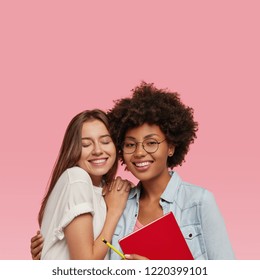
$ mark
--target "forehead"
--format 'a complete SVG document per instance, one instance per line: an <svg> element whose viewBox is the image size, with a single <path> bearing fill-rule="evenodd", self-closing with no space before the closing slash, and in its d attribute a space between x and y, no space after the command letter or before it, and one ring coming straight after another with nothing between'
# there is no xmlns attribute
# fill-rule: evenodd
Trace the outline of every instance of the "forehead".
<svg viewBox="0 0 260 280"><path fill-rule="evenodd" d="M95 120L90 120L83 123L82 130L82 137L92 138L99 137L105 135L109 135L109 133L105 125L102 121L94 119Z"/></svg>
<svg viewBox="0 0 260 280"><path fill-rule="evenodd" d="M164 135L159 126L154 124L151 125L147 123L144 123L144 124L138 127L127 130L125 137L138 138L142 138L142 139L148 136L154 137L153 136L163 137Z"/></svg>

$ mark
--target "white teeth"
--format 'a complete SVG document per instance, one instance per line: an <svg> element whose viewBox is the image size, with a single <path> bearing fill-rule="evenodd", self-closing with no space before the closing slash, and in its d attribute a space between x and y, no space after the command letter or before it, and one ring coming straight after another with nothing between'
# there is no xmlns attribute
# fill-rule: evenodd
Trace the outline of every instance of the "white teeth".
<svg viewBox="0 0 260 280"><path fill-rule="evenodd" d="M138 162L140 163L135 163L135 165L139 167L147 166L151 163L149 162Z"/></svg>
<svg viewBox="0 0 260 280"><path fill-rule="evenodd" d="M100 160L92 160L91 162L95 163L96 164L103 163L107 160L103 159L98 159Z"/></svg>

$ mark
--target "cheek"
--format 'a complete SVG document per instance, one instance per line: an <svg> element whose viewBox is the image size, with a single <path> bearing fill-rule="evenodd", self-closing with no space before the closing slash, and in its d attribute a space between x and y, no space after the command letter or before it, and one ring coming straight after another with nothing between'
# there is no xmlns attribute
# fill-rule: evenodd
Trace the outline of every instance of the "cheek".
<svg viewBox="0 0 260 280"><path fill-rule="evenodd" d="M83 163L87 158L88 160L89 154L90 156L90 151L89 151L85 148L83 149L82 149L80 158L78 163L82 162L80 163Z"/></svg>
<svg viewBox="0 0 260 280"><path fill-rule="evenodd" d="M130 165L131 160L130 162L131 157L127 155L125 155L124 157L123 155L123 161L124 163L128 168Z"/></svg>
<svg viewBox="0 0 260 280"><path fill-rule="evenodd" d="M114 149L111 154L111 157L114 162L116 159L116 150Z"/></svg>
<svg viewBox="0 0 260 280"><path fill-rule="evenodd" d="M90 153L87 148L83 148L81 152L80 160L84 160L85 158L89 156Z"/></svg>
<svg viewBox="0 0 260 280"><path fill-rule="evenodd" d="M112 146L108 146L104 148L104 152L108 154L112 160L115 160L116 158L116 149L114 145L110 145Z"/></svg>
<svg viewBox="0 0 260 280"><path fill-rule="evenodd" d="M114 145L113 145L109 148L111 156L116 156L116 149Z"/></svg>

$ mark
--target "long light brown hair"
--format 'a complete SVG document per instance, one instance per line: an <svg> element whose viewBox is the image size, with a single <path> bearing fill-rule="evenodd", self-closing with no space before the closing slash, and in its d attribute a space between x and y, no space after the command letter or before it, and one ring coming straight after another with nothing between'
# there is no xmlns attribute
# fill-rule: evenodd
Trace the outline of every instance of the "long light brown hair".
<svg viewBox="0 0 260 280"><path fill-rule="evenodd" d="M48 189L43 199L40 210L38 215L38 219L39 225L41 225L44 212L48 199L55 185L59 178L66 169L76 166L80 158L82 149L82 141L81 139L82 127L85 122L91 120L98 120L102 122L106 127L109 132L109 124L107 116L104 112L98 109L88 110L82 112L78 114L72 119L67 128L65 133L58 157L56 161L50 178L49 183ZM116 156L115 162L109 172L103 176L104 181L109 184L114 178L116 174L118 165L118 156Z"/></svg>

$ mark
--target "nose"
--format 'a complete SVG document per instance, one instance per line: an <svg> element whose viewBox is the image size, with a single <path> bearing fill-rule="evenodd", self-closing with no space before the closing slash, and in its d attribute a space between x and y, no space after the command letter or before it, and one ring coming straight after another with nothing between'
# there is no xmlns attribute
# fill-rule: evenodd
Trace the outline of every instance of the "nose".
<svg viewBox="0 0 260 280"><path fill-rule="evenodd" d="M99 155L103 153L103 151L99 143L95 143L92 151L92 154Z"/></svg>
<svg viewBox="0 0 260 280"><path fill-rule="evenodd" d="M136 146L137 144L136 149L134 153L134 156L139 157L145 156L147 153L144 148L143 145L143 143L141 142L136 143Z"/></svg>

